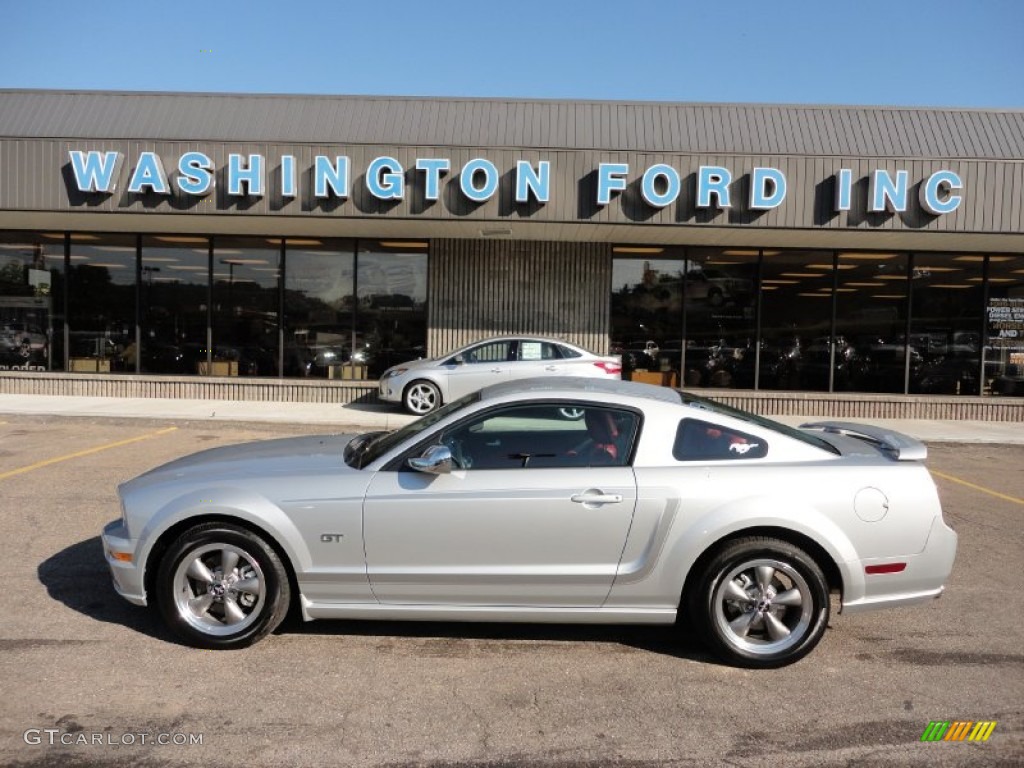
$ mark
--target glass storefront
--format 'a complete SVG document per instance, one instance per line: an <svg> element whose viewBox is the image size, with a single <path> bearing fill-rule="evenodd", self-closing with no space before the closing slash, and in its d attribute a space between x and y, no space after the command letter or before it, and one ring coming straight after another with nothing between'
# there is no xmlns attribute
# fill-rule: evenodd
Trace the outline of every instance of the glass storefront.
<svg viewBox="0 0 1024 768"><path fill-rule="evenodd" d="M377 379L387 366L425 355L428 246L424 242L139 235L45 234L0 232L0 369L69 370L74 372Z"/></svg>
<svg viewBox="0 0 1024 768"><path fill-rule="evenodd" d="M623 356L625 375L638 381L695 387L832 392L951 394L1024 394L1024 257L1003 255L807 250L759 250L622 246L613 248L611 311L612 352Z"/></svg>
<svg viewBox="0 0 1024 768"><path fill-rule="evenodd" d="M374 380L389 366L426 355L428 243L415 241L0 232L0 370L281 377ZM613 247L610 323L611 352L621 355L627 378L672 386L773 390L954 395L1024 395L1024 256L1000 254L619 246Z"/></svg>

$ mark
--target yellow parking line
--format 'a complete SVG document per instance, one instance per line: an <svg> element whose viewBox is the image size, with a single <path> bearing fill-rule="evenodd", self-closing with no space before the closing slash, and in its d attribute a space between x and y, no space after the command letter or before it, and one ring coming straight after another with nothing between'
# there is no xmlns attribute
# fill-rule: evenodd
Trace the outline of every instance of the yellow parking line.
<svg viewBox="0 0 1024 768"><path fill-rule="evenodd" d="M38 469L50 465L100 452L105 450L130 444L162 435L175 431L178 427L171 427L148 433L140 436L98 446L62 456L49 459L0 474L0 480Z"/></svg>
<svg viewBox="0 0 1024 768"><path fill-rule="evenodd" d="M984 487L969 482L956 477L933 470L930 471L932 475L960 484L973 489L1016 504L1024 505L1024 499L1000 493Z"/></svg>

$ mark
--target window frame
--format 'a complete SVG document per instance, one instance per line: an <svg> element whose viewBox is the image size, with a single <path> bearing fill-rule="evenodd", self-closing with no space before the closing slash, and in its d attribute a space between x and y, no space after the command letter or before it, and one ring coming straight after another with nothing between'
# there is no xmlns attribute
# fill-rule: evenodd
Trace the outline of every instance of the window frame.
<svg viewBox="0 0 1024 768"><path fill-rule="evenodd" d="M427 435L386 463L379 471L385 472L406 471L417 472L406 464L409 458L419 457L428 446L443 444L438 437L446 433L463 427L474 420L486 418L504 409L545 407L560 408L592 408L629 413L634 416L634 427L623 463L614 465L551 467L512 467L481 470L479 471L498 471L526 469L564 471L566 469L606 469L610 467L632 467L635 460L643 432L644 414L642 410L635 407L613 403L607 403L568 398L554 398L531 402L515 402L496 404L479 410L443 427L436 428ZM470 468L457 471L472 471L476 468Z"/></svg>

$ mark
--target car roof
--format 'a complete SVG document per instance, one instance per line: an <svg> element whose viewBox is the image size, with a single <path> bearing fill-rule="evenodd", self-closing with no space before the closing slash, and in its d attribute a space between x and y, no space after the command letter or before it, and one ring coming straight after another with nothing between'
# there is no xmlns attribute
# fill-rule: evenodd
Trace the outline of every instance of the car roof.
<svg viewBox="0 0 1024 768"><path fill-rule="evenodd" d="M615 379L609 379L567 376L563 377L552 376L514 380L488 386L481 390L481 399L488 400L521 394L542 392L549 395L572 397L594 393L623 397L629 397L669 403L678 405L682 402L680 393L672 388Z"/></svg>
<svg viewBox="0 0 1024 768"><path fill-rule="evenodd" d="M509 334L482 338L469 342L447 352L438 355L436 359L446 358L463 350L479 345L490 343L506 341L529 341L546 342L565 346L587 354L598 356L597 354L580 345L561 338L530 334Z"/></svg>

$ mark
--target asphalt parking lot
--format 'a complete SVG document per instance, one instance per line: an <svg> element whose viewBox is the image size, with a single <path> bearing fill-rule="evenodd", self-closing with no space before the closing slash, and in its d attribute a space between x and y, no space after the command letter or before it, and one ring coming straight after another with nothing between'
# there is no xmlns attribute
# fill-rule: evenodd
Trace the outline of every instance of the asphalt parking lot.
<svg viewBox="0 0 1024 768"><path fill-rule="evenodd" d="M153 466L202 448L273 436L330 430L326 427L227 424L0 415L0 764L11 766L306 766L575 766L774 765L1020 765L1024 758L1024 591L1019 586L1024 567L1024 446L932 444L928 463L937 478L947 517L960 536L958 559L945 596L929 606L834 618L823 642L808 658L783 670L754 672L716 664L688 635L673 628L562 627L334 622L294 624L244 652L202 652L175 643L148 611L128 605L111 590L98 536L103 523L118 516L115 485ZM919 741L933 720L997 721L986 743Z"/></svg>

